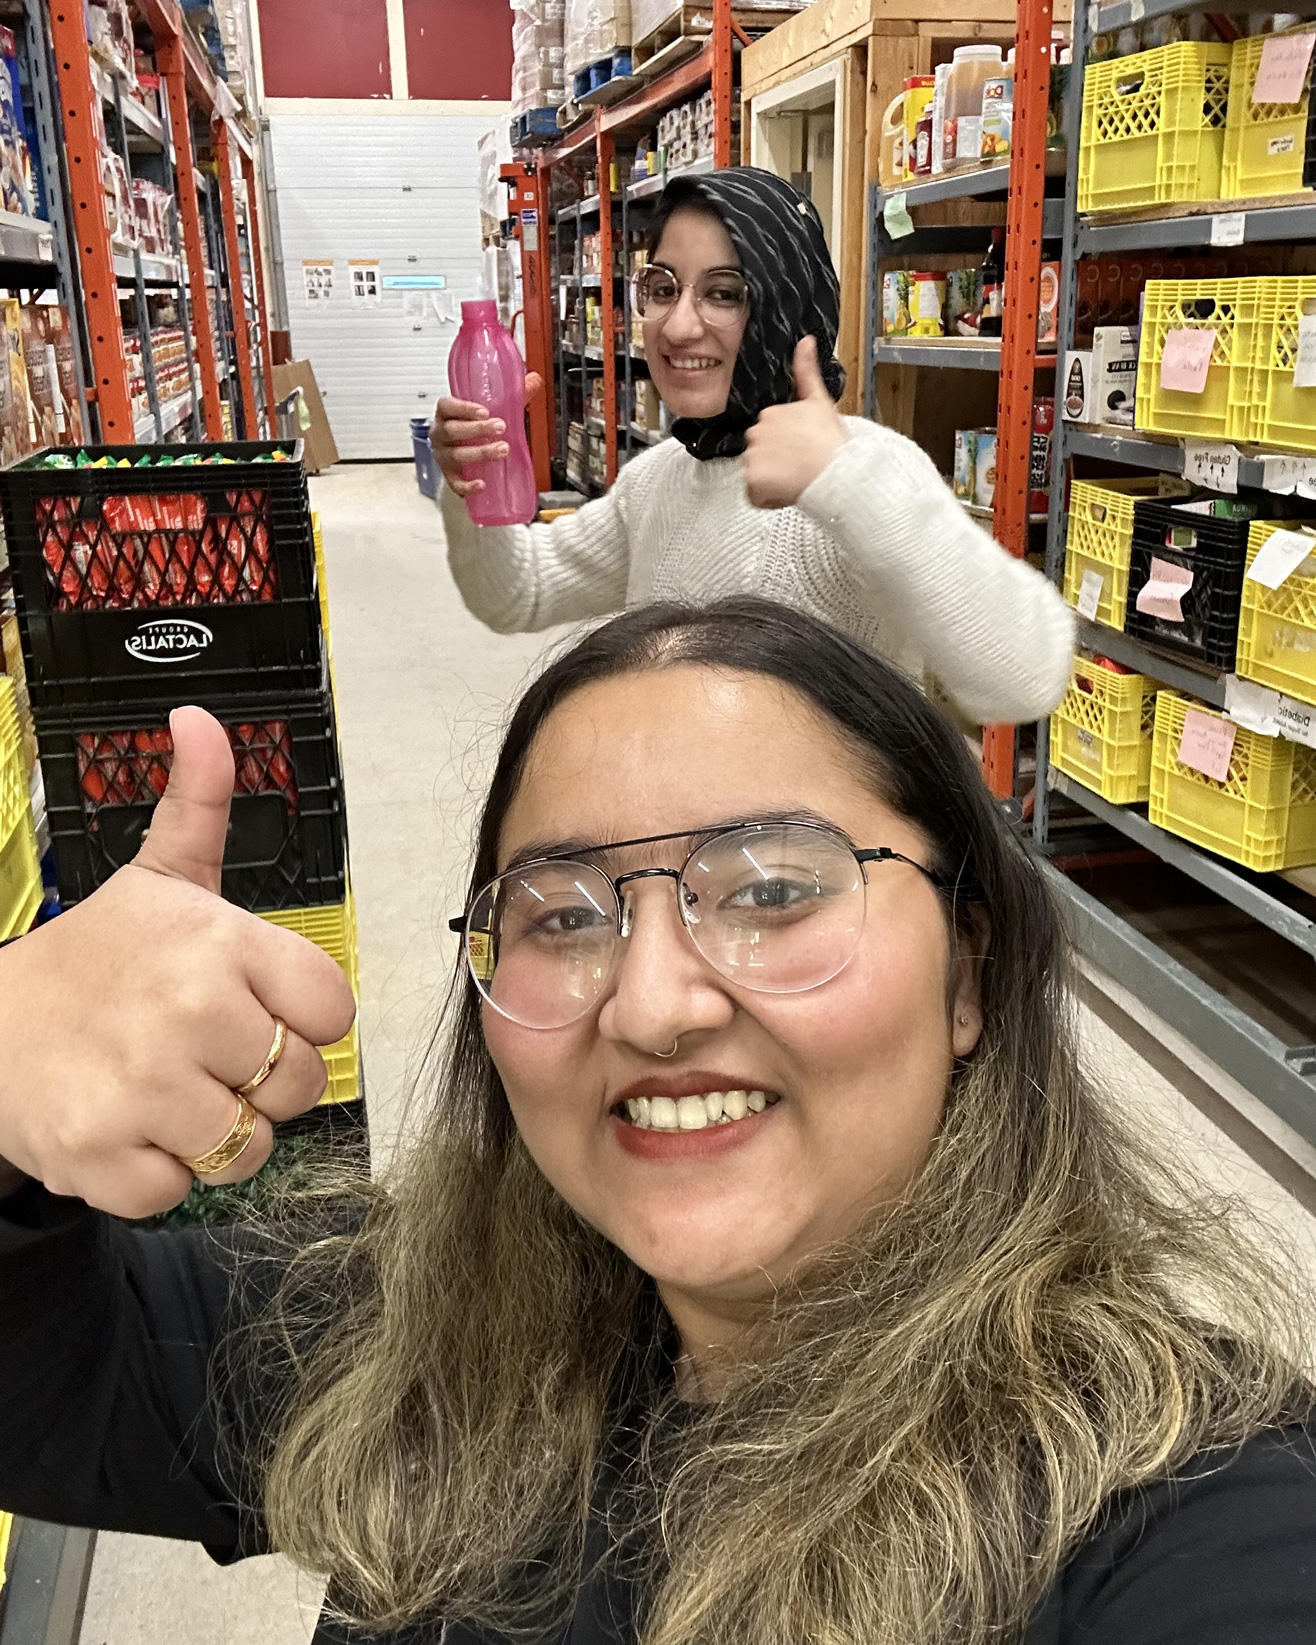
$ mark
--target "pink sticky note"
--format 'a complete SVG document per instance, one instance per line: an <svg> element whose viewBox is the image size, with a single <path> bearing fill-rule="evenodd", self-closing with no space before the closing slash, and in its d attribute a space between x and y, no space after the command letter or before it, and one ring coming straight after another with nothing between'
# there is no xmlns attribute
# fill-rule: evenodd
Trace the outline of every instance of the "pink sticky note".
<svg viewBox="0 0 1316 1645"><path fill-rule="evenodd" d="M1316 37L1316 33L1310 32L1271 36L1265 39L1251 97L1252 104L1298 104L1302 99L1307 71Z"/></svg>
<svg viewBox="0 0 1316 1645"><path fill-rule="evenodd" d="M1185 712L1184 728L1177 755L1178 761L1218 782L1227 781L1237 730L1233 722L1190 709Z"/></svg>
<svg viewBox="0 0 1316 1645"><path fill-rule="evenodd" d="M1139 592L1136 601L1137 612L1181 624L1184 620L1181 602L1193 585L1194 574L1191 569L1153 557L1148 580Z"/></svg>
<svg viewBox="0 0 1316 1645"><path fill-rule="evenodd" d="M1167 332L1163 349L1160 370L1161 389L1201 394L1205 389L1212 350L1216 339L1216 331L1211 328L1195 329L1173 329Z"/></svg>

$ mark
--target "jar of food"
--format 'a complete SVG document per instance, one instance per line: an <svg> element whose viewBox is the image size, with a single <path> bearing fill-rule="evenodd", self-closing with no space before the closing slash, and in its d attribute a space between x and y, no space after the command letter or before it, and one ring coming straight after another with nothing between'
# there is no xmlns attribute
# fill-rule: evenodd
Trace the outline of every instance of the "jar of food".
<svg viewBox="0 0 1316 1645"><path fill-rule="evenodd" d="M1001 48L997 45L972 45L955 48L945 87L942 138L942 164L945 171L961 170L981 165L983 84L990 78L1002 76L1004 65Z"/></svg>
<svg viewBox="0 0 1316 1645"><path fill-rule="evenodd" d="M916 151L918 127L926 112L930 111L935 89L935 77L931 75L909 76L904 83L903 111L905 132L904 153L904 178L909 179L919 174L916 162ZM930 175L930 148L929 144L929 162L925 174Z"/></svg>

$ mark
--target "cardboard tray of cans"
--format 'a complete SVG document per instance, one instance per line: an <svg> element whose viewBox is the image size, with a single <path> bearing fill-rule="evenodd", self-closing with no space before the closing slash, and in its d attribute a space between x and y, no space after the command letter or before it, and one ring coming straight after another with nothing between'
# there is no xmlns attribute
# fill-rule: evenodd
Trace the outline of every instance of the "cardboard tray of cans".
<svg viewBox="0 0 1316 1645"><path fill-rule="evenodd" d="M223 872L222 892L229 901L254 911L341 903L346 894L346 816L333 712L328 690L299 696L253 696L213 708L227 732L235 761L235 784ZM118 708L38 713L37 729L61 904L68 906L86 897L136 854L167 781L173 753L166 706L126 705Z"/></svg>
<svg viewBox="0 0 1316 1645"><path fill-rule="evenodd" d="M309 503L299 441L167 447L172 463L161 465L161 447L84 447L81 467L47 467L46 460L71 452L40 452L0 472L0 496L13 571L30 695L36 711L155 700L212 703L251 690L254 675L262 692L315 690L324 668Z"/></svg>

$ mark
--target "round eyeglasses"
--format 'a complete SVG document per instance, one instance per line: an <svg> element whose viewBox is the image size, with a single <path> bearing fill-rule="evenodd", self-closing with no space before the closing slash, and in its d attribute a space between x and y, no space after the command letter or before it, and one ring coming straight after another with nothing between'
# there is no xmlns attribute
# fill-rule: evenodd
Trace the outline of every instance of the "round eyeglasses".
<svg viewBox="0 0 1316 1645"><path fill-rule="evenodd" d="M692 289L695 309L705 323L714 328L728 327L738 322L749 306L749 287L743 275L733 270L713 270L701 275L689 288L662 265L653 264L640 267L633 276L632 291L635 310L643 319L653 321L662 320L675 309L686 289Z"/></svg>
<svg viewBox="0 0 1316 1645"><path fill-rule="evenodd" d="M856 952L867 910L868 864L899 862L914 868L941 890L946 882L927 867L887 847L856 849L841 833L817 823L786 821L736 824L704 833L679 868L645 867L613 877L585 857L692 836L689 831L626 841L577 856L549 856L527 862L495 877L475 895L465 915L450 921L450 929L463 934L467 966L481 996L501 1014L526 1028L564 1028L590 1011L602 994L634 919L629 886L646 878L672 879L684 928L702 957L726 979L746 989L771 993L800 993L833 979Z"/></svg>

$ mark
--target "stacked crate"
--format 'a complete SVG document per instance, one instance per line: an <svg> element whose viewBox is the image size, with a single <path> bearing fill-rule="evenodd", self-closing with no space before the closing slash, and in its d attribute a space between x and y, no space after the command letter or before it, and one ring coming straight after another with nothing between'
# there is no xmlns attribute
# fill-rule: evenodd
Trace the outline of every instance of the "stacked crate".
<svg viewBox="0 0 1316 1645"><path fill-rule="evenodd" d="M13 570L25 668L37 730L60 902L65 908L89 895L137 852L167 781L173 754L168 715L179 704L199 704L223 724L235 757L235 784L222 879L223 896L240 906L311 935L329 933L328 947L356 984L344 797L329 665L329 646L300 441L169 447L170 463L153 447L87 447L75 466L51 466L42 452L0 473L0 495ZM333 1047L335 1074L325 1101L356 1101L361 1091L353 1034L351 1075L342 1068L344 1046Z"/></svg>

